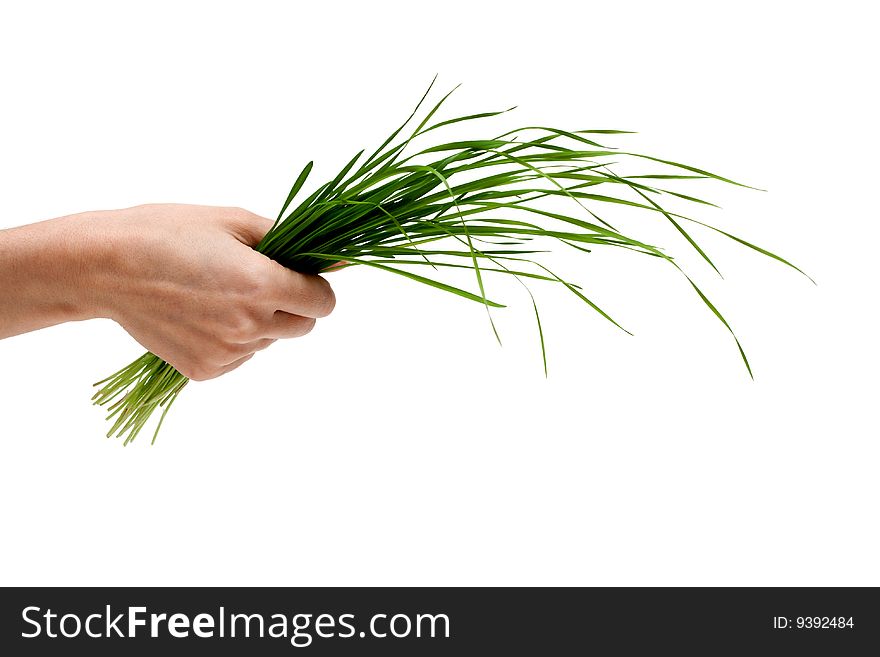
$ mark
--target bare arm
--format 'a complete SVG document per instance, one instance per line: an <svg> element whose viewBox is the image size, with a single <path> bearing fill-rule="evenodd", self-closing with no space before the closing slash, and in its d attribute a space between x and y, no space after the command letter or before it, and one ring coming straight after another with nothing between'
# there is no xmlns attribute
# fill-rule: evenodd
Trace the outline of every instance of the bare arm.
<svg viewBox="0 0 880 657"><path fill-rule="evenodd" d="M184 205L146 205L123 210L83 213L0 231L0 339L65 322L101 317L114 319L145 347L175 366L184 375L201 381L230 371L279 338L297 337L309 332L317 319L331 313L336 299L324 278L293 273L252 249L271 226L271 221L240 209Z"/></svg>

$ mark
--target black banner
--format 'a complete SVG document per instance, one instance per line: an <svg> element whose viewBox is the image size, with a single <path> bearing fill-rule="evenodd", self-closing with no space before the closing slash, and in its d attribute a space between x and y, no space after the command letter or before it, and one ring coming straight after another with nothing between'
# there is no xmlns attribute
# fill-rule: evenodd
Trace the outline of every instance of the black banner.
<svg viewBox="0 0 880 657"><path fill-rule="evenodd" d="M88 654L98 656L158 651L161 656L205 654L289 655L293 654L330 655L362 654L409 655L533 654L584 654L597 649L604 654L714 654L736 650L746 654L812 654L845 655L875 654L880 647L880 600L877 589L857 588L374 588L7 588L0 591L0 651L6 655Z"/></svg>

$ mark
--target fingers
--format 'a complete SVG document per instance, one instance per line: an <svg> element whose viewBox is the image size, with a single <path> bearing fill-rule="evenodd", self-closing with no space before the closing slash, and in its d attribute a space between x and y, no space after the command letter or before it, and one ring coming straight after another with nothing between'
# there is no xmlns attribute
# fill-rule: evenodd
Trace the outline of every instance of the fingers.
<svg viewBox="0 0 880 657"><path fill-rule="evenodd" d="M268 263L261 266L264 276L266 271L263 266L268 268L269 289L268 294L277 310L307 318L322 318L330 314L335 306L335 295L326 280L316 275L305 275L286 268L276 262L267 259ZM273 225L273 221L241 209L233 208L225 217L225 221L235 237L248 246L256 247ZM337 263L334 267L347 263Z"/></svg>
<svg viewBox="0 0 880 657"><path fill-rule="evenodd" d="M244 343L235 343L227 345L225 349L226 356L222 360L221 364L224 365L231 363L243 357L266 349L277 341L277 338L271 338L267 337L258 339Z"/></svg>
<svg viewBox="0 0 880 657"><path fill-rule="evenodd" d="M310 332L314 327L316 323L315 319L311 317L305 317L288 313L283 311L276 311L270 323L266 330L266 336L271 338L280 339L300 337Z"/></svg>
<svg viewBox="0 0 880 657"><path fill-rule="evenodd" d="M253 354L253 352L261 351L266 349L278 340L275 338L265 338L257 340L249 345L249 348Z"/></svg>
<svg viewBox="0 0 880 657"><path fill-rule="evenodd" d="M251 247L256 247L262 239L271 228L273 224L271 220L239 208L233 208L228 219L229 228L238 240Z"/></svg>
<svg viewBox="0 0 880 657"><path fill-rule="evenodd" d="M215 378L223 375L232 371L236 369L251 359L255 355L251 353L233 362L218 369L211 378Z"/></svg>
<svg viewBox="0 0 880 657"><path fill-rule="evenodd" d="M316 323L314 318L298 316L276 310L273 316L258 329L261 337L244 342L238 342L230 340L216 340L210 350L200 354L197 358L191 358L187 361L179 362L176 366L185 376L197 381L203 381L219 377L236 369L249 360L259 351L266 349L281 338L299 337L310 332Z"/></svg>
<svg viewBox="0 0 880 657"><path fill-rule="evenodd" d="M277 305L277 309L289 314L310 318L323 318L330 314L335 306L335 296L328 282L320 276L301 274L288 269L272 261L271 272L272 295Z"/></svg>
<svg viewBox="0 0 880 657"><path fill-rule="evenodd" d="M188 356L181 360L176 360L172 363L179 372L188 378L197 381L207 381L218 377L237 368L252 358L254 353L250 352L227 363L219 365L217 359L207 359L203 357Z"/></svg>

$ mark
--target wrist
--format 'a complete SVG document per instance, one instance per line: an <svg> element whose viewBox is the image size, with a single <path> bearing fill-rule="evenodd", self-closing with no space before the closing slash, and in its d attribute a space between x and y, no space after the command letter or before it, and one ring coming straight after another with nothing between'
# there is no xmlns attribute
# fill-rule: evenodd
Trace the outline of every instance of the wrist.
<svg viewBox="0 0 880 657"><path fill-rule="evenodd" d="M31 271L29 277L33 284L31 293L42 302L47 320L55 324L70 321L78 321L102 317L111 317L111 306L108 291L113 269L113 231L106 229L111 213L98 212L78 214L51 220L22 228L32 231Z"/></svg>
<svg viewBox="0 0 880 657"><path fill-rule="evenodd" d="M113 303L118 296L113 290L123 268L126 249L117 212L101 212L74 215L0 231L0 338L7 337L67 322L100 317L114 318Z"/></svg>
<svg viewBox="0 0 880 657"><path fill-rule="evenodd" d="M67 293L67 302L65 310L70 316L69 321L103 318L117 319L118 282L125 269L125 249L120 247L121 239L117 211L99 211L66 217L62 221L67 239L61 242L59 258L64 263L68 284L64 286Z"/></svg>

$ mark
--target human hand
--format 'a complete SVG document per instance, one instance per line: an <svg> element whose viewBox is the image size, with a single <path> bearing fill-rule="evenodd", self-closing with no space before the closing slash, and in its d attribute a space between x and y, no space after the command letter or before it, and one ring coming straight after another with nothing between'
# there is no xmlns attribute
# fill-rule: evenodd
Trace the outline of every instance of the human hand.
<svg viewBox="0 0 880 657"><path fill-rule="evenodd" d="M172 204L139 206L123 210L85 213L12 230L25 232L24 240L54 243L51 255L42 250L38 258L52 258L46 265L55 284L42 283L35 293L64 297L62 315L41 325L101 316L113 319L144 346L192 380L208 380L235 369L278 339L303 336L315 326L315 319L327 316L335 305L335 296L325 279L292 271L253 250L273 222L241 209ZM23 330L41 327L33 324Z"/></svg>

